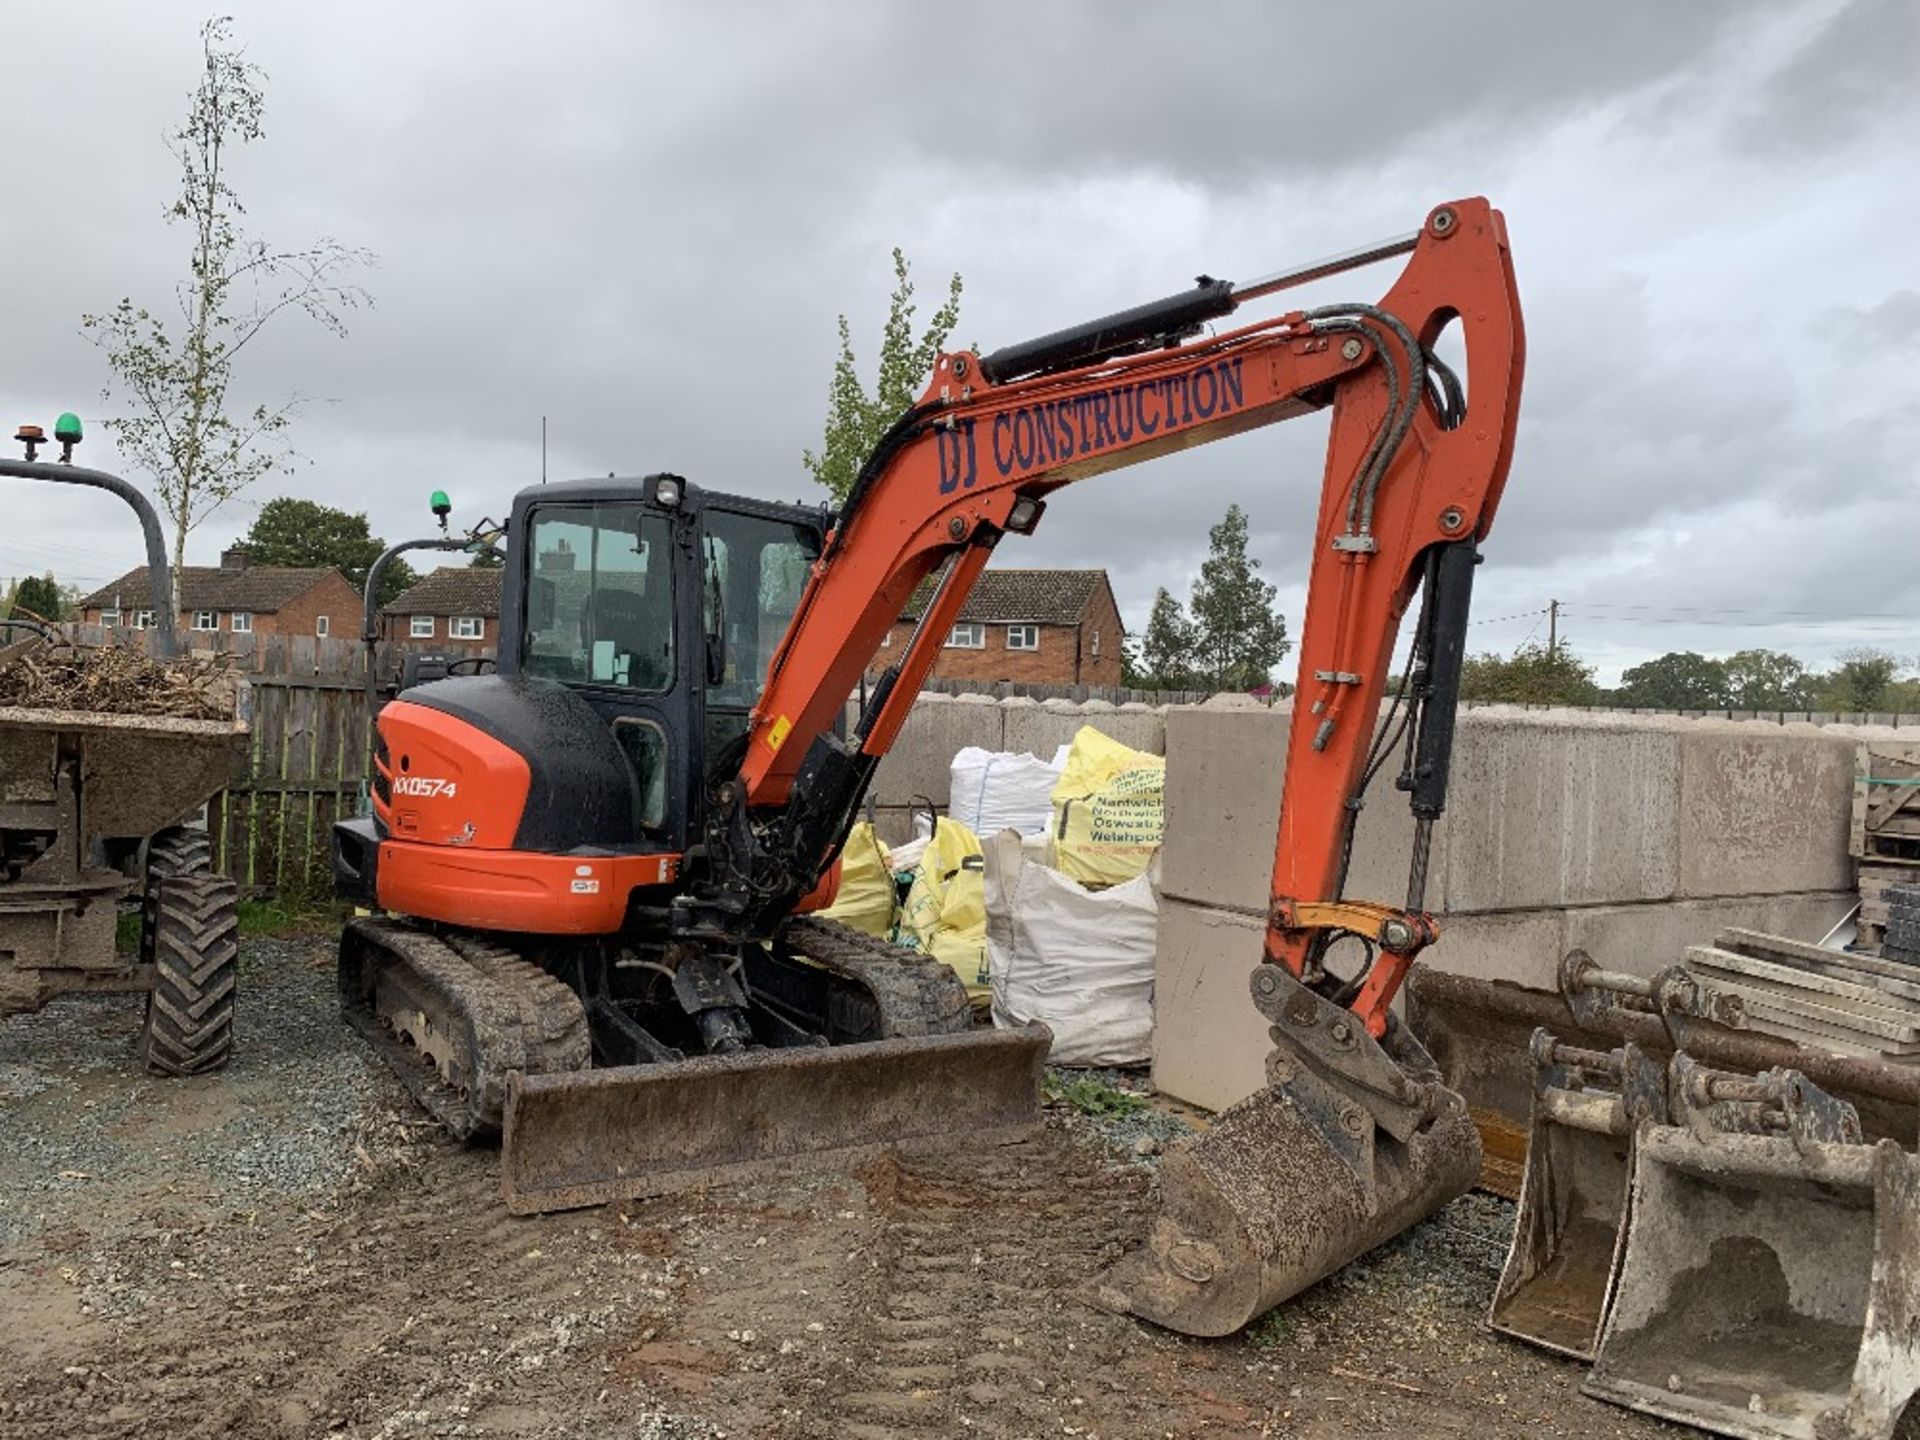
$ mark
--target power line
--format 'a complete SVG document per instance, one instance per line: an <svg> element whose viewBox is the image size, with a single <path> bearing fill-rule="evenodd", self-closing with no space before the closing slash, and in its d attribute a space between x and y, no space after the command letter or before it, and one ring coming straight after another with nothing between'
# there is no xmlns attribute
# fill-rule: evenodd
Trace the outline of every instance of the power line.
<svg viewBox="0 0 1920 1440"><path fill-rule="evenodd" d="M1545 615L1547 611L1543 608L1523 611L1510 614L1471 620L1469 624L1473 625L1499 623L1506 621Z"/></svg>

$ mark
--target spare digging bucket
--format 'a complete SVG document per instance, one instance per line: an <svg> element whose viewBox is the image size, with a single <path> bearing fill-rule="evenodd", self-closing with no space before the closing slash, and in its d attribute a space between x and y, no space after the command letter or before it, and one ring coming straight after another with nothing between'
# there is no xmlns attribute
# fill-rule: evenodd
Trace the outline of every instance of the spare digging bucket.
<svg viewBox="0 0 1920 1440"><path fill-rule="evenodd" d="M774 1166L799 1162L845 1162L890 1148L912 1149L976 1142L1010 1142L1029 1136L1041 1123L1039 1088L1052 1033L1040 1024L1013 1029L891 1039L839 1046L781 1048L569 1073L510 1076L503 1128L502 1191L509 1212L529 1214L576 1208L742 1178Z"/></svg>
<svg viewBox="0 0 1920 1440"><path fill-rule="evenodd" d="M1701 1135L1677 1126L1650 1126L1638 1138L1628 1236L1615 1298L1585 1392L1595 1397L1746 1440L1901 1440L1920 1431L1920 1161L1889 1139L1872 1144L1810 1141L1760 1134Z"/></svg>
<svg viewBox="0 0 1920 1440"><path fill-rule="evenodd" d="M1401 1232L1470 1188L1482 1159L1478 1135L1459 1096L1441 1086L1433 1060L1404 1027L1391 1021L1384 1041L1374 1041L1350 1012L1304 987L1278 966L1264 965L1254 975L1254 1002L1274 1023L1266 1088L1222 1112L1203 1136L1167 1152L1160 1171L1162 1205L1143 1246L1120 1259L1097 1283L1099 1304L1196 1337L1222 1337Z"/></svg>
<svg viewBox="0 0 1920 1440"><path fill-rule="evenodd" d="M1573 1048L1540 1029L1531 1044L1536 1063L1535 1096L1514 1238L1489 1310L1491 1328L1577 1359L1592 1360L1613 1291L1629 1213L1633 1135L1638 1122L1664 1120L1664 1071L1631 1044L1609 1053Z"/></svg>

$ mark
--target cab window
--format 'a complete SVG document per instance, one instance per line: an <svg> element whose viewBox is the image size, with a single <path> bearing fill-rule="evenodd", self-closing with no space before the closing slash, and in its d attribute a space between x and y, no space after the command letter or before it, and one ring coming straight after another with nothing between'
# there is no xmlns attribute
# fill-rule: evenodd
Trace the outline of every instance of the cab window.
<svg viewBox="0 0 1920 1440"><path fill-rule="evenodd" d="M749 710L759 699L772 658L796 610L812 562L818 555L821 541L810 526L710 509L706 517L703 605L706 633L722 638L722 679L708 684L707 708Z"/></svg>
<svg viewBox="0 0 1920 1440"><path fill-rule="evenodd" d="M672 689L674 672L672 545L669 521L658 513L635 503L609 503L540 507L533 512L528 549L531 557L521 658L522 672L575 683L622 687L647 694Z"/></svg>

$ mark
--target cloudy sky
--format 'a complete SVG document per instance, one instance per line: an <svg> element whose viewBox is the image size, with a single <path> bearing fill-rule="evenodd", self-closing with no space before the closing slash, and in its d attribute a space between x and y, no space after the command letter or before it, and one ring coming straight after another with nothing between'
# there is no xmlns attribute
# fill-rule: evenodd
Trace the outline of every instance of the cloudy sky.
<svg viewBox="0 0 1920 1440"><path fill-rule="evenodd" d="M538 478L543 414L554 477L674 469L718 490L817 499L798 458L819 437L839 311L869 346L883 315L891 246L905 247L930 308L950 271L966 279L959 340L991 348L1181 288L1198 272L1242 278L1414 227L1438 200L1483 193L1506 211L1529 328L1529 367L1517 459L1480 579L1476 650L1543 638L1547 601L1563 602L1562 633L1609 678L1665 649L1789 648L1815 664L1852 644L1920 653L1920 573L1907 538L1920 518L1920 214L1920 7L1911 0L1617 0L1603 7L1508 3L979 3L965 12L892 4L334 3L321 7L231 1L237 34L270 77L268 132L233 168L255 234L285 246L326 234L379 255L347 340L287 318L249 354L248 398L310 397L294 436L305 463L270 486L367 512L389 538L423 531L426 493L444 486L472 519ZM201 4L0 1L13 64L0 95L0 157L13 188L0 216L7 279L0 380L8 421L103 414L104 367L77 318L124 295L161 306L182 269L188 237L160 217L175 177L162 141L195 81ZM1297 626L1326 422L1313 417L1063 491L1036 538L1003 549L1005 564L1106 566L1135 626L1161 584L1184 596L1214 521L1235 500L1252 515L1255 548ZM86 584L130 567L138 544L111 500L20 488L0 529L0 575L47 568ZM238 501L195 534L189 558L208 563L253 517ZM1304 299L1374 299L1391 283L1384 268L1339 277ZM115 463L97 425L82 457Z"/></svg>

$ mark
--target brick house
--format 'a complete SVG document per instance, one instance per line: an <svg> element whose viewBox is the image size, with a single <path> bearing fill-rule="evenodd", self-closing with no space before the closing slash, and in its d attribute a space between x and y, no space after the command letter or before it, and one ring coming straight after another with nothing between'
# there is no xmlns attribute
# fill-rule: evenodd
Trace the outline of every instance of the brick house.
<svg viewBox="0 0 1920 1440"><path fill-rule="evenodd" d="M438 652L493 652L498 644L502 570L448 566L430 572L383 609L383 635L386 640Z"/></svg>
<svg viewBox="0 0 1920 1440"><path fill-rule="evenodd" d="M218 633L356 638L361 634L362 596L337 570L329 567L280 567L253 564L245 547L235 546L222 553L220 566L182 566L180 577L182 608L177 623L182 637ZM142 565L79 601L81 622L142 629L151 627L156 606L149 590L147 569Z"/></svg>
<svg viewBox="0 0 1920 1440"><path fill-rule="evenodd" d="M1115 686L1122 684L1122 644L1125 632L1105 570L1040 570L987 568L981 575L935 663L934 677L988 681ZM886 638L875 665L882 668L905 646L932 592L932 585L922 585Z"/></svg>

